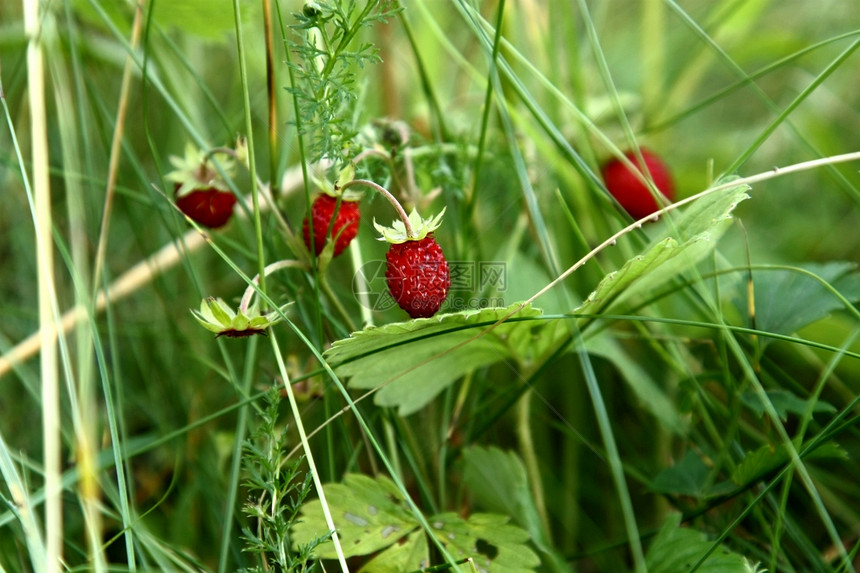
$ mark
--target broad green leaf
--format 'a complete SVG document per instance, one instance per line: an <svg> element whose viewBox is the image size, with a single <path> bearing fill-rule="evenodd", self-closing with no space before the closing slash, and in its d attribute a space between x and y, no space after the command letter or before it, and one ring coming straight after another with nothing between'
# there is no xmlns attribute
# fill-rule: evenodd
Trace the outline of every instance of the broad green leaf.
<svg viewBox="0 0 860 573"><path fill-rule="evenodd" d="M392 545L364 565L358 572L363 573L398 572L415 571L425 568L429 565L429 556L427 538L423 531L417 530L411 533L404 539Z"/></svg>
<svg viewBox="0 0 860 573"><path fill-rule="evenodd" d="M380 552L361 569L369 573L400 573L419 569L427 565L429 540L416 518L406 506L402 495L391 480L381 475L376 479L356 474L348 474L341 484L328 484L324 486L327 502L337 529L344 555L350 557ZM433 536L458 560L472 558L479 569L491 573L530 573L541 561L526 544L530 536L521 528L508 524L509 517L490 514L474 514L465 520L452 512L428 518ZM314 499L301 507L300 520L292 529L293 546L300 546L328 533L320 502ZM336 557L332 541L326 541L314 550L316 558L332 559Z"/></svg>
<svg viewBox="0 0 860 573"><path fill-rule="evenodd" d="M472 558L478 571L485 571L489 573L529 573L541 563L539 557L525 544L529 538L528 534L522 529L508 524L509 517L491 514L474 514L465 520L454 513L446 513L431 518L430 523L441 543L443 543L456 560Z"/></svg>
<svg viewBox="0 0 860 573"><path fill-rule="evenodd" d="M347 474L342 484L336 483L324 485L324 492L346 556L363 555L383 549L413 531L418 525L394 483L382 475L376 480L360 474ZM317 537L325 535L329 530L326 524L319 499L303 504L301 520L293 529L293 543L297 546L308 543ZM315 554L322 558L336 558L333 543L327 542L318 547Z"/></svg>
<svg viewBox="0 0 860 573"><path fill-rule="evenodd" d="M649 411L668 429L679 434L685 431L686 425L675 404L658 384L638 362L630 358L621 346L609 333L605 332L586 341L586 347L591 354L604 357L615 366L642 405Z"/></svg>
<svg viewBox="0 0 860 573"><path fill-rule="evenodd" d="M681 515L676 513L670 516L649 548L646 555L646 562L648 573L682 573L689 570L713 545L702 532L690 528L680 527ZM749 573L750 565L744 557L723 547L718 547L696 571L702 573Z"/></svg>
<svg viewBox="0 0 860 573"><path fill-rule="evenodd" d="M665 231L655 238L645 252L629 260L618 270L608 274L575 312L586 314L594 314L637 292L647 292L695 264L715 248L716 242L729 225L732 212L738 203L748 198L746 185L739 185L701 198L690 205L678 216L667 221Z"/></svg>
<svg viewBox="0 0 860 573"><path fill-rule="evenodd" d="M698 453L689 449L680 461L672 466L664 469L656 476L651 485L653 490L660 493L698 497L702 497L708 478L710 470Z"/></svg>
<svg viewBox="0 0 860 573"><path fill-rule="evenodd" d="M844 303L838 298L820 281L802 271L808 271L828 283L850 302L857 302L860 298L860 276L857 272L857 264L849 262L830 262L822 264L810 263L798 266L798 271L778 269L753 271L753 282L755 301L755 327L761 330L783 334L793 334L803 327L823 318L833 312L844 308ZM746 295L735 297L734 303L744 316L748 316ZM746 277L740 279L745 285ZM745 287L737 292L745 292ZM763 342L770 341L764 337Z"/></svg>
<svg viewBox="0 0 860 573"><path fill-rule="evenodd" d="M526 361L548 344L548 340L563 332L556 321L507 321L482 337L470 340L519 306L515 304L508 307L462 312L369 328L352 334L349 338L337 341L323 354L339 376L349 379L349 387L359 389L368 389L384 385L375 395L375 404L382 406L398 407L400 415L408 415L423 407L441 391L469 371L503 360L512 359ZM516 318L533 318L541 316L542 311L527 306L516 314Z"/></svg>
<svg viewBox="0 0 860 573"><path fill-rule="evenodd" d="M744 486L759 480L768 474L780 468L790 461L790 456L783 443L776 447L769 445L765 445L752 452L748 452L744 459L732 472L732 481L739 486ZM805 456L803 460L826 458L846 459L847 453L839 445L831 441L823 444Z"/></svg>
<svg viewBox="0 0 860 573"><path fill-rule="evenodd" d="M649 248L643 255L639 255L627 261L620 270L609 273L598 285L596 289L588 296L584 303L574 310L575 313L592 314L608 306L613 302L633 283L648 273L659 267L664 263L681 252L677 241L671 238L667 238Z"/></svg>
<svg viewBox="0 0 860 573"><path fill-rule="evenodd" d="M478 505L483 509L510 516L528 532L535 544L548 560L552 560L559 566L555 570L564 569L564 559L554 548L545 531L534 502L524 464L516 453L503 451L495 447L489 448L474 446L463 451L464 466L463 477L464 483Z"/></svg>
<svg viewBox="0 0 860 573"><path fill-rule="evenodd" d="M766 393L771 403L782 420L786 421L789 413L799 415L805 414L810 405L810 400L804 400L788 390L781 389L768 391ZM742 393L741 398L742 402L760 417L764 415L765 408L758 394L752 391ZM812 408L812 413L827 412L835 412L836 408L831 404L818 400Z"/></svg>

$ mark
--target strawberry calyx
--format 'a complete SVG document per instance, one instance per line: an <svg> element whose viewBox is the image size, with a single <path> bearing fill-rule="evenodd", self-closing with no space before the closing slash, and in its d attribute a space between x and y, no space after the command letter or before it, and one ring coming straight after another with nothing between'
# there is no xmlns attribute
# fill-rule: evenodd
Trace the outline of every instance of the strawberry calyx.
<svg viewBox="0 0 860 573"><path fill-rule="evenodd" d="M196 148L193 144L189 143L186 147L184 157L172 156L168 159L175 168L165 176L166 180L176 183L175 195L176 199L189 195L195 191L218 191L232 194L225 180L212 163L212 154ZM223 152L224 157L219 159L219 164L226 176L232 178L236 169L236 162L234 158Z"/></svg>
<svg viewBox="0 0 860 573"><path fill-rule="evenodd" d="M436 215L426 219L422 218L415 208L408 215L408 223L411 228L407 228L406 222L399 220L395 220L390 227L388 227L378 224L374 219L373 224L377 231L382 235L378 240L383 240L393 244L400 244L409 241L420 241L436 230L441 224L446 208L443 208L441 212Z"/></svg>
<svg viewBox="0 0 860 573"><path fill-rule="evenodd" d="M265 313L261 312L257 299L246 309L241 308L237 311L233 311L227 303L220 298L208 297L201 302L200 310L191 309L192 315L204 328L216 334L216 338L222 336L230 338L241 338L260 334L265 335L268 328L279 322L288 305L284 305L280 309Z"/></svg>
<svg viewBox="0 0 860 573"><path fill-rule="evenodd" d="M335 198L340 198L344 201L356 202L361 200L364 195L363 191L350 186L349 183L355 179L355 167L354 163L350 162L338 173L336 181L332 184L327 178L319 178L313 175L311 177L314 184L320 192Z"/></svg>

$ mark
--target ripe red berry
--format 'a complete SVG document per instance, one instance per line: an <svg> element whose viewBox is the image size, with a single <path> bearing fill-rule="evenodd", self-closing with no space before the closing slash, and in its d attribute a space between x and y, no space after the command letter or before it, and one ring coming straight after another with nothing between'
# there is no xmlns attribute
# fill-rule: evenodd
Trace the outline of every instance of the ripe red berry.
<svg viewBox="0 0 860 573"><path fill-rule="evenodd" d="M657 202L651 191L620 159L614 158L605 164L602 169L602 175L606 186L609 191L627 212L635 219L640 219L653 213L662 207ZM640 150L646 167L657 189L671 202L674 198L674 186L668 168L658 156L642 147ZM625 155L634 165L639 166L639 161L634 151L629 151Z"/></svg>
<svg viewBox="0 0 860 573"><path fill-rule="evenodd" d="M386 255L387 262L386 279L390 293L400 307L408 313L412 318L431 317L439 310L447 297L450 286L449 266L440 247L431 233L419 240L410 240L400 243L391 244Z"/></svg>
<svg viewBox="0 0 860 573"><path fill-rule="evenodd" d="M214 188L202 189L197 188L180 196L176 195L176 205L184 214L199 224L212 228L220 228L228 222L233 213L233 208L237 200L233 193L229 191L225 191ZM181 185L177 183L176 192L180 189Z"/></svg>
<svg viewBox="0 0 860 573"><path fill-rule="evenodd" d="M360 212L357 201L342 199L331 230L331 236L335 237L335 242L333 256L338 256L357 235L360 219ZM326 243L326 238L337 203L337 198L324 193L317 196L311 207L311 214L313 225L314 245L313 247L317 256L321 253ZM303 235L306 246L310 249L311 245L310 230L308 221L306 217L303 222Z"/></svg>
<svg viewBox="0 0 860 573"><path fill-rule="evenodd" d="M236 151L230 153L224 152L217 153L221 170L216 169L212 162L214 153L201 151L189 143L186 148L184 157L171 156L170 161L175 168L165 176L167 180L174 182L174 196L176 206L188 217L199 224L212 228L218 228L226 224L231 217L237 200L223 176L232 177L236 166L236 158L242 143L238 141Z"/></svg>

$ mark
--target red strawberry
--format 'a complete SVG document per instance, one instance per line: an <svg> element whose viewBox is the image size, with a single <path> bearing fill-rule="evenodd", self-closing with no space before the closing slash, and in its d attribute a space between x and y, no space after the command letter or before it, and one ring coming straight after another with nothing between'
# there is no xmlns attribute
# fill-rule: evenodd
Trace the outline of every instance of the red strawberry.
<svg viewBox="0 0 860 573"><path fill-rule="evenodd" d="M212 228L219 228L226 224L231 217L237 200L220 174L211 163L211 154L206 154L189 144L186 149L184 158L173 156L169 159L176 169L166 175L166 179L175 182L174 194L176 205L184 214L199 224ZM231 176L235 169L235 162L230 156L218 160L224 172Z"/></svg>
<svg viewBox="0 0 860 573"><path fill-rule="evenodd" d="M635 219L641 219L653 213L663 206L658 204L650 189L619 159L615 158L606 163L602 169L602 175L606 186L609 191L627 212ZM644 148L640 148L646 167L657 189L671 202L674 198L674 186L668 168L658 156ZM629 151L625 155L633 164L639 167L639 161L634 151Z"/></svg>
<svg viewBox="0 0 860 573"><path fill-rule="evenodd" d="M218 228L226 224L233 214L233 208L237 200L232 192L219 190L212 187L207 189L195 189L184 195L176 197L176 204L182 212L199 224L212 228ZM182 186L177 184L176 188L177 193Z"/></svg>
<svg viewBox="0 0 860 573"><path fill-rule="evenodd" d="M448 263L432 232L440 225L442 213L436 217L426 221L422 220L415 211L409 217L414 235L407 237L403 223L399 221L395 222L394 228L376 227L391 244L386 255L387 262L386 279L390 293L400 307L408 313L411 318L425 318L433 316L441 307L447 297L450 286L450 275Z"/></svg>
<svg viewBox="0 0 860 573"><path fill-rule="evenodd" d="M331 224L331 234L335 239L333 257L338 256L357 235L360 219L360 213L357 201L342 199L336 215L337 198L323 192L314 200L311 209L311 215L313 223L314 249L318 257L326 244L327 233ZM305 244L311 249L310 229L307 217L303 223L303 232ZM334 216L334 224L330 223Z"/></svg>

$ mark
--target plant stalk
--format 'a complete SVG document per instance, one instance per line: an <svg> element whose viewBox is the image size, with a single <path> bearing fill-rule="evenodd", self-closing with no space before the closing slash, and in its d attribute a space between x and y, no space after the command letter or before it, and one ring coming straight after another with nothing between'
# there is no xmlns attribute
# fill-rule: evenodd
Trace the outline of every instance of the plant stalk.
<svg viewBox="0 0 860 573"><path fill-rule="evenodd" d="M393 206L404 224L406 232L408 237L414 237L415 234L408 217L404 209L397 199L386 189L380 185L372 181L363 179L354 179L341 186L341 191L353 186L363 186L370 187L384 196Z"/></svg>
<svg viewBox="0 0 860 573"><path fill-rule="evenodd" d="M258 263L259 286L261 292L265 293L265 254L263 246L261 217L260 212L259 190L256 184L257 179L256 168L255 148L253 138L253 128L246 59L239 0L233 0L234 17L236 33L238 57L243 97L245 127L248 143L248 167L252 184L251 192ZM265 310L265 302L260 309Z"/></svg>
<svg viewBox="0 0 860 573"><path fill-rule="evenodd" d="M331 538L343 573L349 573L349 571L332 516L328 505L326 501L325 494L302 421L301 416L282 355L277 340L277 336L272 335L270 338L274 354L276 358L279 371L282 378L289 403L307 462L317 491L327 527L331 530L332 534Z"/></svg>
<svg viewBox="0 0 860 573"><path fill-rule="evenodd" d="M23 0L23 9L25 32L28 38L27 54L28 84L31 130L31 151L33 192L34 196L38 302L40 333L41 398L43 442L43 460L45 479L45 549L42 566L45 572L62 571L63 528L62 509L60 407L57 340L53 335L55 324L52 302L55 292L51 199L44 75L44 58L42 42L43 23L39 0Z"/></svg>

